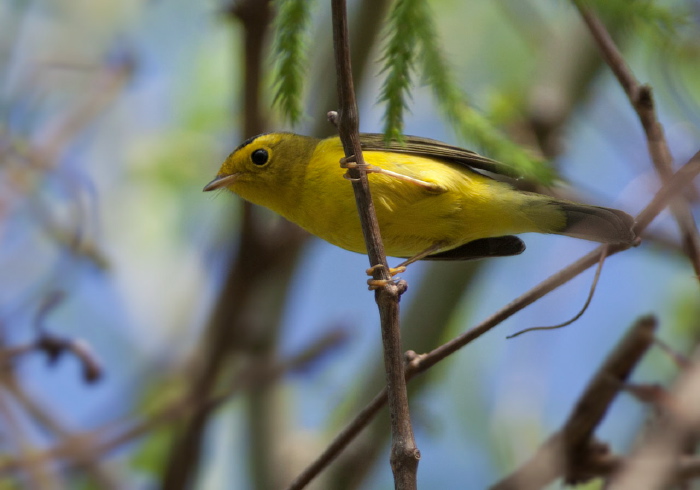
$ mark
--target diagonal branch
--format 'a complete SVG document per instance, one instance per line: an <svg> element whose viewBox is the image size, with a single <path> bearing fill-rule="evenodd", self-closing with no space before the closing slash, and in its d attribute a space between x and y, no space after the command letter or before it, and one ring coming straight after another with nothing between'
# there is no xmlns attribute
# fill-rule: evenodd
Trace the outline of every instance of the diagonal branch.
<svg viewBox="0 0 700 490"><path fill-rule="evenodd" d="M600 424L610 405L619 392L631 372L654 342L654 331L657 325L656 319L650 315L641 318L634 324L601 366L578 401L561 430L551 436L529 460L509 476L492 486L491 490L536 490L546 486L562 475L567 475L570 480L586 474L587 461L591 453L600 450L592 439L595 428Z"/></svg>
<svg viewBox="0 0 700 490"><path fill-rule="evenodd" d="M632 490L640 488L671 488L678 477L678 466L688 446L694 448L697 442L697 435L700 431L700 413L697 408L700 404L700 363L696 362L683 373L670 393L668 402L664 404L666 411L650 431L648 439L637 448L609 485L610 490Z"/></svg>
<svg viewBox="0 0 700 490"><path fill-rule="evenodd" d="M88 448L93 458L100 457L155 430L175 421L180 421L195 412L211 413L239 393L263 386L270 385L289 372L305 369L312 363L347 341L348 333L340 328L335 328L316 339L300 352L285 359L266 365L262 370L256 365L252 365L227 387L219 392L210 394L205 398L199 398L188 393L157 410L140 420L126 422L126 428L122 422L114 422L93 431L67 435L62 442L48 449L34 451L31 456L31 463L49 462L53 464L60 460L69 468L81 465L83 452ZM26 464L23 457L17 458L6 458L0 461L0 477L23 468ZM77 445L81 451L76 450Z"/></svg>
<svg viewBox="0 0 700 490"><path fill-rule="evenodd" d="M630 102L637 114L646 136L649 153L655 168L663 183L672 177L672 159L662 126L658 121L651 87L639 83L625 61L621 53L604 25L596 15L588 8L584 6L582 0L572 0L579 11L600 50L603 57L624 90ZM671 202L670 208L681 231L684 250L693 265L696 275L700 278L700 235L688 202L679 197Z"/></svg>
<svg viewBox="0 0 700 490"><path fill-rule="evenodd" d="M603 246L598 248L545 280L504 307L485 320L454 339L426 354L419 356L413 354L406 370L406 375L408 380L436 364L543 296L572 279L598 262ZM386 388L374 397L372 401L335 437L327 447L295 480L287 490L301 489L334 460L374 417L387 402ZM637 235L641 234L648 225L665 207L670 199L684 189L700 172L700 152L698 152L663 186L649 204L637 217L635 231ZM608 257L626 249L618 246L609 246Z"/></svg>

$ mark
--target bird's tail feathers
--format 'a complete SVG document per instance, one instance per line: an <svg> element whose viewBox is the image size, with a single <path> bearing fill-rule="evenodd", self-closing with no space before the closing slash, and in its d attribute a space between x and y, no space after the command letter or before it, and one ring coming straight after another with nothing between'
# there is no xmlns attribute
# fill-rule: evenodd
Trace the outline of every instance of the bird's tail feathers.
<svg viewBox="0 0 700 490"><path fill-rule="evenodd" d="M625 212L615 209L565 202L559 202L566 216L566 225L564 229L555 233L564 235L603 243L632 245L636 238L633 230L634 218Z"/></svg>

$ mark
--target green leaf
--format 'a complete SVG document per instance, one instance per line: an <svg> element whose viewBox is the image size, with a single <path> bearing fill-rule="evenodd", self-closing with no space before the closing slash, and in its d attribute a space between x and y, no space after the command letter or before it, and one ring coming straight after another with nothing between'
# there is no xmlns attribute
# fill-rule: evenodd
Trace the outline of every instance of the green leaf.
<svg viewBox="0 0 700 490"><path fill-rule="evenodd" d="M276 86L274 102L279 107L286 118L293 124L299 123L303 115L302 102L304 79L307 68L307 50L309 31L310 12L314 2L307 0L278 0L276 3L278 10L275 23L275 36L273 52L275 57L274 82Z"/></svg>
<svg viewBox="0 0 700 490"><path fill-rule="evenodd" d="M382 72L387 74L378 100L386 104L384 119L384 131L387 142L392 140L403 141L403 127L404 111L407 107L407 100L410 96L412 74L416 58L415 47L417 40L416 32L423 21L422 16L424 9L424 0L398 0L394 5L390 13L388 21L388 40L384 51Z"/></svg>
<svg viewBox="0 0 700 490"><path fill-rule="evenodd" d="M488 152L490 157L516 167L523 176L547 184L553 181L554 173L544 162L532 156L510 140L497 129L482 115L469 106L467 98L455 81L450 68L438 43L438 34L433 22L433 17L426 0L397 0L389 16L388 41L384 52L382 72L387 74L378 100L386 104L384 119L384 134L387 142L392 140L403 141L403 118L412 85L412 76L419 65L423 80L432 88L439 107L458 135L464 139L472 141Z"/></svg>

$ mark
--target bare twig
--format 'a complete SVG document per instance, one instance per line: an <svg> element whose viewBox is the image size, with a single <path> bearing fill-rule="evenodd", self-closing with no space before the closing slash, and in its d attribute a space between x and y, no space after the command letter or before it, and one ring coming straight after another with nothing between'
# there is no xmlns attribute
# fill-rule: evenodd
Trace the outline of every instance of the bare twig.
<svg viewBox="0 0 700 490"><path fill-rule="evenodd" d="M507 339L511 339L525 333L535 331L548 331L563 328L574 323L585 314L592 300L595 293L602 269L602 267L607 256L607 251L605 248L600 255L600 259L598 263L598 267L596 269L593 281L590 287L588 296L583 306L575 316L566 321L559 324L550 326L532 327L519 331L506 337Z"/></svg>
<svg viewBox="0 0 700 490"><path fill-rule="evenodd" d="M408 380L431 367L490 330L505 320L543 296L572 279L598 262L605 246L601 246L548 278L501 309L482 322L454 339L423 355L412 354L406 373ZM318 458L309 465L288 488L290 490L302 488L330 464L373 418L386 403L386 390L382 390L330 443ZM700 151L680 169L667 184L663 186L645 209L641 212L636 221L635 230L638 236L665 207L669 200L691 182L700 172ZM608 246L608 257L626 249L623 246Z"/></svg>
<svg viewBox="0 0 700 490"><path fill-rule="evenodd" d="M37 312L34 325L38 338L29 343L0 350L0 367L3 367L18 357L34 351L43 352L47 357L50 364L54 364L67 352L72 354L80 361L83 371L83 379L89 383L97 381L102 377L103 373L102 365L87 342L81 339L67 338L57 336L48 332L44 324L45 318L49 313L63 301L64 295L59 291L55 291L46 297Z"/></svg>
<svg viewBox="0 0 700 490"><path fill-rule="evenodd" d="M656 194L652 200L640 214L636 216L634 231L639 237L653 219L667 206L672 199L684 190L684 188L691 184L700 172L700 150L668 180Z"/></svg>
<svg viewBox="0 0 700 490"><path fill-rule="evenodd" d="M3 365L22 355L35 351L41 352L45 353L50 364L56 363L62 355L68 352L72 354L80 361L83 371L83 378L86 382L91 383L99 380L103 375L103 368L97 357L92 350L88 343L81 339L59 337L51 334L44 334L33 342L10 348L0 351L0 365Z"/></svg>
<svg viewBox="0 0 700 490"><path fill-rule="evenodd" d="M181 419L198 411L212 412L235 395L252 387L273 383L286 373L304 368L310 363L345 342L348 336L344 329L335 328L317 339L299 353L269 366L264 371L260 371L254 366L244 372L222 393L211 394L208 398L196 399L189 394L177 399L144 419L131 423L126 427L112 423L102 428L85 433L71 435L69 439L49 449L32 453L32 460L37 462L63 460L66 465L73 466L81 464L75 445L79 444L83 451L89 447L93 457L104 455L170 422ZM24 466L22 458L0 460L0 475L15 471Z"/></svg>
<svg viewBox="0 0 700 490"><path fill-rule="evenodd" d="M603 477L608 477L623 468L627 464L628 459L620 456L608 453L597 456L593 455L589 461L589 471L593 474ZM692 478L696 478L700 477L700 457L696 456L692 456L682 455L674 460L672 464L671 480L675 483L687 481Z"/></svg>
<svg viewBox="0 0 700 490"><path fill-rule="evenodd" d="M58 476L48 463L48 461L43 461L35 456L35 448L32 446L19 418L14 412L5 397L5 393L0 390L0 414L4 420L4 427L6 427L6 434L11 443L16 447L20 457L18 461L17 470L23 473L27 480L27 488L31 490L58 489L62 488Z"/></svg>
<svg viewBox="0 0 700 490"><path fill-rule="evenodd" d="M691 360L685 355L678 351L674 349L669 345L665 342L658 338L657 338L655 342L656 346L660 348L664 353L668 355L679 369L684 370L691 368L693 364Z"/></svg>
<svg viewBox="0 0 700 490"><path fill-rule="evenodd" d="M72 433L58 418L54 413L29 394L10 372L8 375L2 377L2 382L17 403L21 406L23 411L42 429L52 436L64 442L72 439ZM75 466L83 470L101 490L115 490L120 487L109 471L106 465L100 459L100 455L93 452L91 447L78 443L72 445L74 452L69 458L76 462Z"/></svg>
<svg viewBox="0 0 700 490"><path fill-rule="evenodd" d="M420 454L415 443L410 417L402 351L399 318L399 302L401 294L405 291L405 283L395 283L391 281L379 229L371 196L359 139L359 119L353 85L345 0L332 0L333 33L339 105L338 128L346 158L353 158L358 167L348 169L355 196L370 263L374 268L373 279L384 281L385 285L376 290L375 295L380 314L392 433L391 465L396 489L416 489L417 468Z"/></svg>
<svg viewBox="0 0 700 490"><path fill-rule="evenodd" d="M561 430L544 443L531 459L510 475L493 486L492 490L523 490L543 488L560 476L567 475L567 483L575 483L586 476L587 460L591 451L596 452L602 450L592 439L595 428L600 424L609 407L633 369L653 343L655 330L657 323L655 318L648 316L640 319L633 325L599 369L578 401Z"/></svg>
<svg viewBox="0 0 700 490"><path fill-rule="evenodd" d="M666 182L672 175L672 159L663 129L657 118L652 91L649 86L640 84L628 66L618 48L602 22L592 11L583 4L582 0L571 0L575 4L598 46L604 58L627 95L638 116L646 136L648 148L654 166L662 181ZM696 275L700 278L700 234L687 201L680 198L672 200L670 207L681 231L685 253L689 258L695 270Z"/></svg>
<svg viewBox="0 0 700 490"><path fill-rule="evenodd" d="M628 464L628 458L609 452L604 446L593 443L590 447L588 453L584 455L585 460L580 466L585 466L585 475L592 477L598 477L605 478L609 477L623 468ZM690 479L700 477L700 458L696 455L682 455L673 461L670 481L674 483L687 481ZM646 488L652 488L645 484L633 488L637 489ZM541 452L547 449L543 446L539 451ZM516 487L520 490L521 487Z"/></svg>
<svg viewBox="0 0 700 490"><path fill-rule="evenodd" d="M622 470L613 480L608 487L613 490L630 490L644 488L654 489L670 488L676 475L678 463L688 442L692 441L700 431L700 413L697 409L700 405L700 363L696 362L692 368L685 371L667 397L664 414L651 431L647 441L638 447L626 464L622 466Z"/></svg>
<svg viewBox="0 0 700 490"><path fill-rule="evenodd" d="M446 333L454 312L463 299L464 291L478 279L478 273L485 265L484 261L466 261L457 263L438 262L428 263L422 280L414 288L412 300L402 314L402 341L405 346L430 346L439 345ZM376 462L383 454L391 435L389 427L382 418L375 418L367 428L353 441L352 450L345 452L329 470L327 488L361 489L369 472L376 466ZM354 414L362 410L367 400L373 399L386 385L381 358L365 367L365 373L358 378L357 388L352 390L352 405L347 407L345 414ZM409 384L409 399L413 398L421 391L431 386L433 381L428 377L418 377ZM440 277L438 283L432 278Z"/></svg>

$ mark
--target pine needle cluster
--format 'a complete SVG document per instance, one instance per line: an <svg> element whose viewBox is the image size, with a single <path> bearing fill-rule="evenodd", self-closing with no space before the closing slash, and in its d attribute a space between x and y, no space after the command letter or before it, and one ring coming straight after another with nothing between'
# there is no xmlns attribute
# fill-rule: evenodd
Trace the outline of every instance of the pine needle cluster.
<svg viewBox="0 0 700 490"><path fill-rule="evenodd" d="M293 125L298 123L303 115L303 99L305 74L307 69L307 47L308 43L311 11L315 2L308 0L278 0L276 4L277 12L275 23L275 39L273 49L273 54L275 61L274 79L276 87L274 101Z"/></svg>
<svg viewBox="0 0 700 490"><path fill-rule="evenodd" d="M554 174L547 164L507 138L488 118L474 108L457 81L444 53L428 0L395 0L386 23L386 39L381 59L384 80L378 99L384 106L384 133L387 141L402 141L405 115L411 100L411 91L417 78L432 89L437 106L459 137L482 150L490 157L505 162L517 168L524 177L548 184L552 182ZM310 24L310 11L314 2L306 0L276 0L278 10L274 50L276 61L275 79L276 87L275 101L283 113L293 125L299 122L303 114L302 99ZM572 0L580 5L592 8L611 19L624 19L638 27L651 27L651 32L666 37L673 35L675 27L683 22L684 16L654 0Z"/></svg>

